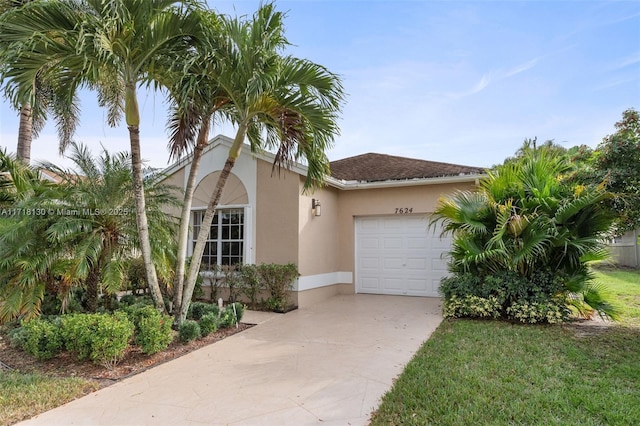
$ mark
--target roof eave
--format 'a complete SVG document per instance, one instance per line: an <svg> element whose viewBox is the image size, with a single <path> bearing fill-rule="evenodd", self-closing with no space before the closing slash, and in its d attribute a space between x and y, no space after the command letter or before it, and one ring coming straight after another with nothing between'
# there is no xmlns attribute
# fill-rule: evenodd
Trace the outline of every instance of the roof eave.
<svg viewBox="0 0 640 426"><path fill-rule="evenodd" d="M454 183L464 183L473 182L478 185L479 180L487 176L484 174L463 174L465 175L445 176L433 178L423 178L404 180L391 180L371 182L353 181L347 181L341 180L331 177L326 180L328 184L342 190L356 190L365 189L386 188L431 185Z"/></svg>

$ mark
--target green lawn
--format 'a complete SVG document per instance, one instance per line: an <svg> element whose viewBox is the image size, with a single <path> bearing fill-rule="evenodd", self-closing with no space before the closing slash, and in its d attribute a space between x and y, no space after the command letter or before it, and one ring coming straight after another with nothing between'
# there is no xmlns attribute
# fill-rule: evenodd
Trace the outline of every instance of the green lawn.
<svg viewBox="0 0 640 426"><path fill-rule="evenodd" d="M81 396L89 392L97 389L97 383L88 381L78 378L55 378L32 374L25 374L17 372L8 372L3 369L0 373L0 425L8 425L56 407Z"/></svg>
<svg viewBox="0 0 640 426"><path fill-rule="evenodd" d="M640 424L640 281L640 272L612 271L598 271L598 279L608 284L616 301L621 307L621 323L610 327L582 328L576 333L576 326L527 326L495 321L450 320L443 323L423 346L398 379L391 391L384 396L381 406L372 419L372 425L482 425L486 424L565 425L625 425Z"/></svg>
<svg viewBox="0 0 640 426"><path fill-rule="evenodd" d="M597 282L605 284L621 315L619 322L624 325L632 326L640 328L640 271L636 270L627 270L603 268L595 270L596 280Z"/></svg>

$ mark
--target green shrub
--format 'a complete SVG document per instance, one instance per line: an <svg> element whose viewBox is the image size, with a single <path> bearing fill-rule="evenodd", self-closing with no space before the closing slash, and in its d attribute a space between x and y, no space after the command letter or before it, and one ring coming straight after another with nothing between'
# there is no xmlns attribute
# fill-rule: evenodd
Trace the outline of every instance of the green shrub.
<svg viewBox="0 0 640 426"><path fill-rule="evenodd" d="M483 297L489 296L484 294L481 289L483 280L480 276L469 273L454 274L450 276L442 279L439 290L445 299L449 299L453 296L475 295Z"/></svg>
<svg viewBox="0 0 640 426"><path fill-rule="evenodd" d="M172 326L173 321L172 317L162 314L152 306L144 305L133 305L125 310L129 318L133 323L135 327L135 344L139 345L144 353L151 355L165 349L170 344L173 339Z"/></svg>
<svg viewBox="0 0 640 426"><path fill-rule="evenodd" d="M240 286L242 292L248 299L251 307L255 308L257 305L259 293L265 288L261 281L257 266L250 264L240 265L239 271L241 280Z"/></svg>
<svg viewBox="0 0 640 426"><path fill-rule="evenodd" d="M229 294L228 301L231 303L235 302L242 290L241 285L242 282L238 268L236 265L222 265L220 269L223 275L223 285L227 287Z"/></svg>
<svg viewBox="0 0 640 426"><path fill-rule="evenodd" d="M179 328L179 338L181 342L186 343L197 339L201 337L201 331L200 326L197 321L191 320L186 320L182 322Z"/></svg>
<svg viewBox="0 0 640 426"><path fill-rule="evenodd" d="M458 318L462 317L475 318L497 318L501 316L501 305L499 300L493 296L486 298L470 295L460 297L453 295L443 303L443 316L446 318Z"/></svg>
<svg viewBox="0 0 640 426"><path fill-rule="evenodd" d="M146 276L146 269L142 257L141 257L131 260L127 270L127 290L131 290L133 293L142 292L146 290L148 286Z"/></svg>
<svg viewBox="0 0 640 426"><path fill-rule="evenodd" d="M202 336L206 336L217 331L219 319L217 314L209 313L201 318L199 323Z"/></svg>
<svg viewBox="0 0 640 426"><path fill-rule="evenodd" d="M524 277L513 271L502 271L483 277L469 273L455 274L442 280L440 290L445 299L443 307L445 317L465 317L488 318L507 317L524 322L557 322L566 319L568 310L562 307L567 293L562 275L544 269L533 273L528 277Z"/></svg>
<svg viewBox="0 0 640 426"><path fill-rule="evenodd" d="M112 314L76 314L65 316L62 322L63 334L67 349L75 353L79 359L91 359L94 363L107 367L113 367L124 355L135 329L134 325L124 312L116 312Z"/></svg>
<svg viewBox="0 0 640 426"><path fill-rule="evenodd" d="M40 360L44 360L52 358L62 351L64 347L64 342L60 327L48 321L40 319L35 319L23 324L21 328L24 330L25 335L23 336L22 347L25 351Z"/></svg>
<svg viewBox="0 0 640 426"><path fill-rule="evenodd" d="M20 348L24 350L23 347L29 336L29 332L24 327L20 326L10 330L8 333L8 337L11 345L14 347Z"/></svg>
<svg viewBox="0 0 640 426"><path fill-rule="evenodd" d="M533 302L520 304L514 303L505 310L509 318L525 323L560 323L566 320L570 312L564 303L546 302Z"/></svg>
<svg viewBox="0 0 640 426"><path fill-rule="evenodd" d="M214 304L203 302L192 302L189 307L187 315L187 318L199 321L204 315L209 314L214 314L217 316L219 312L218 306Z"/></svg>
<svg viewBox="0 0 640 426"><path fill-rule="evenodd" d="M213 303L217 303L218 293L221 283L223 279L220 274L220 266L215 264L205 267L207 268L201 268L201 272L206 272L205 276L199 275L200 279L204 282L205 277L207 279L210 287L209 300Z"/></svg>
<svg viewBox="0 0 640 426"><path fill-rule="evenodd" d="M134 304L138 302L138 297L132 294L125 294L127 295L123 295L120 299L120 306L121 308L125 308Z"/></svg>
<svg viewBox="0 0 640 426"><path fill-rule="evenodd" d="M235 311L237 322L240 322L243 316L245 310L245 306L241 303L240 302L236 302L232 304L231 304L226 307L227 310L229 310L233 311L235 306Z"/></svg>
<svg viewBox="0 0 640 426"><path fill-rule="evenodd" d="M263 283L266 289L269 293L269 297L267 303L270 309L275 310L284 310L287 306L287 300L288 292L293 289L293 282L299 275L296 264L290 263L285 265L273 264L260 264L258 267L258 272Z"/></svg>
<svg viewBox="0 0 640 426"><path fill-rule="evenodd" d="M221 312L221 314L219 320L219 324L220 328L228 328L232 326L236 323L236 316L233 311L233 310L228 307Z"/></svg>

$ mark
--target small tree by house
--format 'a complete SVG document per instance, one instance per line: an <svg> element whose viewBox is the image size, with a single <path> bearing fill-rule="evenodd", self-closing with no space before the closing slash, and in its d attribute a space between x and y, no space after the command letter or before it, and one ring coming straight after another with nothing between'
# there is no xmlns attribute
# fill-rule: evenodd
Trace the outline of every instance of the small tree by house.
<svg viewBox="0 0 640 426"><path fill-rule="evenodd" d="M565 158L539 148L494 168L480 183L479 190L458 192L450 198L441 200L434 214L434 221L442 222L444 233L453 233L450 269L454 276L443 282L442 290L445 297L445 312L453 316L502 316L530 322L561 320L568 313L562 309L568 305L573 305L582 313L587 314L593 310L603 314L614 315L614 310L602 297L602 292L591 284L587 261L606 258L607 254L602 237L610 228L613 218L603 203L612 196L600 186L569 185L561 178L569 167Z"/></svg>

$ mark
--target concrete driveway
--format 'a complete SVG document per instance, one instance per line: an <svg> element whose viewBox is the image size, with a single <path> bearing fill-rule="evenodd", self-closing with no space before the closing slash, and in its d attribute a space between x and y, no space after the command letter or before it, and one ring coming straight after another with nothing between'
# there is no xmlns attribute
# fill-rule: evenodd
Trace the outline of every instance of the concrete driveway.
<svg viewBox="0 0 640 426"><path fill-rule="evenodd" d="M366 425L371 412L378 406L380 397L392 386L392 381L441 321L440 299L373 295L346 295L334 297L324 302L283 315L269 315L267 320L248 330L132 377L22 423L29 425L297 425L321 423L325 425Z"/></svg>

